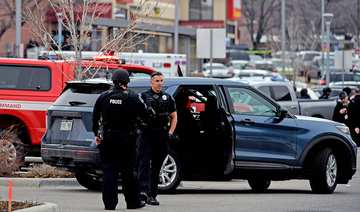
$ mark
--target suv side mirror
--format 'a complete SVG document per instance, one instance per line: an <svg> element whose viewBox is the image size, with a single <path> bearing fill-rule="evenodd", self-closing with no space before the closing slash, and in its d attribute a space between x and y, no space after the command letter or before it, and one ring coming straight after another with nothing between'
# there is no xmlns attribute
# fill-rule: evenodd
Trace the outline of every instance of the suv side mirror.
<svg viewBox="0 0 360 212"><path fill-rule="evenodd" d="M288 112L285 108L281 107L278 112L278 117L281 119L283 119L287 116Z"/></svg>

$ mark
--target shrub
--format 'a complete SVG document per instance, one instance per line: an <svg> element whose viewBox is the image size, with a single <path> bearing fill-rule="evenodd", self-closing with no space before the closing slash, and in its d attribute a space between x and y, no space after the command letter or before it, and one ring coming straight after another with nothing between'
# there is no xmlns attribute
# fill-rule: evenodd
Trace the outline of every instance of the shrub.
<svg viewBox="0 0 360 212"><path fill-rule="evenodd" d="M23 176L25 177L44 178L53 178L57 177L62 178L69 178L74 177L74 174L69 172L63 171L49 165L45 164L33 164L35 165L31 165L28 170L28 173Z"/></svg>

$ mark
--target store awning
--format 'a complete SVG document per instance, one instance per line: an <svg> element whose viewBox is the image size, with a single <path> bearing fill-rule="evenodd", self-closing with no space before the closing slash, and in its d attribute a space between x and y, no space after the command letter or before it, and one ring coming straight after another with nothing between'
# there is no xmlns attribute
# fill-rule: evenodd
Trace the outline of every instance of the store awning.
<svg viewBox="0 0 360 212"><path fill-rule="evenodd" d="M112 3L99 3L98 7L96 7L95 13L97 16L100 12L100 18L112 18ZM75 20L80 21L82 17L83 10L83 3L75 3L74 6L74 16ZM56 13L59 11L54 11L53 7L52 9L51 7L46 13L46 21L51 22L56 22L58 21L56 15ZM89 4L90 7L88 11L88 15L92 15L95 6L94 2L93 4Z"/></svg>
<svg viewBox="0 0 360 212"><path fill-rule="evenodd" d="M224 28L224 21L208 21L202 20L204 21L195 20L197 21L179 21L179 26L195 28Z"/></svg>

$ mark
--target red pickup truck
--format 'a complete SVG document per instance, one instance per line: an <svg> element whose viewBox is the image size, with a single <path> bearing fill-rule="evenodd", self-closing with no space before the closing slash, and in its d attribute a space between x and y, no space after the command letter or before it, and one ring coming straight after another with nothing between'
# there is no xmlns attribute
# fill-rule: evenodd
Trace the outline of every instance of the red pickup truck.
<svg viewBox="0 0 360 212"><path fill-rule="evenodd" d="M57 61L57 66L53 61L43 60L13 59L5 58L0 58L0 131L14 124L19 133L18 137L24 145L26 156L40 156L40 145L41 139L46 130L46 114L47 110L59 96L68 80L63 73L67 74L70 79L74 79L74 74L69 64L64 61ZM101 67L104 69L98 72L95 78L105 77L108 70L110 74L116 69L123 69L128 70L131 76L135 77L149 75L157 70L140 65L128 64L121 64L119 59L111 62L108 62ZM93 77L93 73L90 69L82 78L88 78ZM102 61L98 61L92 64L94 68L102 64ZM89 63L89 61L83 61L84 69Z"/></svg>

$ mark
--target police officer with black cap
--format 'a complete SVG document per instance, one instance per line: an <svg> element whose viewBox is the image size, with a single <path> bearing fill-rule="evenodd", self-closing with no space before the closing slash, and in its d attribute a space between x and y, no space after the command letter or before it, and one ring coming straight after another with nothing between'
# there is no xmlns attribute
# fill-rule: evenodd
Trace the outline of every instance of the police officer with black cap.
<svg viewBox="0 0 360 212"><path fill-rule="evenodd" d="M151 83L151 89L141 93L141 96L144 100L148 108L149 117L146 122L147 126L142 131L138 152L140 164L139 165L139 181L142 199L146 201L147 204L154 205L160 205L156 198L159 179L159 173L164 160L168 153L168 141L175 129L177 122L177 115L175 101L171 95L162 91L163 83L163 76L161 72L155 72L151 74L150 84Z"/></svg>
<svg viewBox="0 0 360 212"><path fill-rule="evenodd" d="M122 188L125 199L127 205L127 209L134 209L144 207L145 203L141 201L139 185L135 170L137 152L136 139L136 130L139 118L147 118L147 113L146 106L140 96L127 89L127 85L130 81L129 74L126 70L118 69L113 72L112 80L114 87L108 91L104 92L98 97L93 110L93 131L95 135L95 139L100 152L100 164L103 172L102 197L105 206L105 210L115 210L118 200L118 177L120 171L122 178ZM101 120L103 124L103 139L100 139L99 126Z"/></svg>
<svg viewBox="0 0 360 212"><path fill-rule="evenodd" d="M323 94L318 98L321 99L329 99L330 93L331 93L331 89L329 87L325 87L323 90Z"/></svg>
<svg viewBox="0 0 360 212"><path fill-rule="evenodd" d="M348 117L349 119L348 112L348 104L349 104L347 92L343 91L339 94L340 101L338 101L336 106L335 106L332 119L335 121L342 123L343 123L348 126Z"/></svg>

